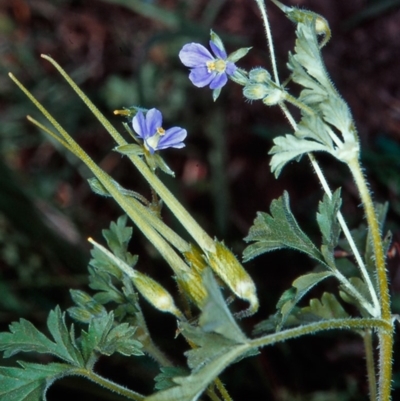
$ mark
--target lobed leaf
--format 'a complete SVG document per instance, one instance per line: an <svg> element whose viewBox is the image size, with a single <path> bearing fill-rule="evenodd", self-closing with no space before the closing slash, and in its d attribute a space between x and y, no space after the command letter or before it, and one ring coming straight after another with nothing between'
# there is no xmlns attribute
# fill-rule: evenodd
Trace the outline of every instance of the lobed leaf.
<svg viewBox="0 0 400 401"><path fill-rule="evenodd" d="M259 212L245 240L247 242L256 242L250 245L244 250L243 256L245 262L263 253L278 249L287 248L294 249L305 253L317 260L324 263L322 255L305 233L301 229L298 224L290 209L288 193L285 191L282 197L272 201L270 209L271 214Z"/></svg>
<svg viewBox="0 0 400 401"><path fill-rule="evenodd" d="M290 134L286 134L288 135L275 137L273 141L274 145L268 153L273 155L270 162L271 170L277 178L279 176L284 166L291 160L300 158L304 154L317 151L324 151L333 154L332 147L313 140L302 139Z"/></svg>
<svg viewBox="0 0 400 401"><path fill-rule="evenodd" d="M47 322L48 328L55 342L50 340L38 330L29 321L22 319L18 322L13 322L9 327L11 332L6 332L0 333L0 350L4 350L4 357L6 358L21 352L26 352L49 353L75 366L83 366L84 362L81 354L75 342L73 325L69 332L65 323L65 313L61 313L61 309L57 306L54 311L50 312Z"/></svg>
<svg viewBox="0 0 400 401"><path fill-rule="evenodd" d="M0 367L0 400L5 401L39 401L46 400L45 393L50 384L56 379L67 374L71 369L70 365L55 363L51 363L46 365L22 362L18 362L21 368L13 367Z"/></svg>

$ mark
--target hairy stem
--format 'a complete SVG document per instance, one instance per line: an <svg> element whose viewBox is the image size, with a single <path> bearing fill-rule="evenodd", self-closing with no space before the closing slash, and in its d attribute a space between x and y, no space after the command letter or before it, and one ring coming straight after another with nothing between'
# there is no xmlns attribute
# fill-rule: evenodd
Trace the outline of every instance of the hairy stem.
<svg viewBox="0 0 400 401"><path fill-rule="evenodd" d="M371 330L365 330L363 337L366 356L366 362L368 379L369 387L369 393L370 401L375 401L377 396L376 391L376 377L374 357L373 350L373 338Z"/></svg>
<svg viewBox="0 0 400 401"><path fill-rule="evenodd" d="M270 57L275 83L278 85L280 84L277 68L276 58L274 48L272 36L266 8L264 0L255 0L260 11L264 25L266 37L267 39Z"/></svg>
<svg viewBox="0 0 400 401"><path fill-rule="evenodd" d="M80 376L84 377L97 384L111 391L131 400L138 401L143 401L146 397L138 393L128 389L111 381L104 378L91 371L81 368L77 368L70 371L69 370L69 374L74 375Z"/></svg>
<svg viewBox="0 0 400 401"><path fill-rule="evenodd" d="M359 192L364 207L368 225L370 231L375 258L376 272L379 290L382 319L390 324L390 330L380 328L378 333L380 354L379 359L379 388L378 401L389 401L391 396L392 364L393 342L393 331L390 304L390 297L385 262L385 258L379 225L370 193L367 186L358 158L353 158L348 163Z"/></svg>

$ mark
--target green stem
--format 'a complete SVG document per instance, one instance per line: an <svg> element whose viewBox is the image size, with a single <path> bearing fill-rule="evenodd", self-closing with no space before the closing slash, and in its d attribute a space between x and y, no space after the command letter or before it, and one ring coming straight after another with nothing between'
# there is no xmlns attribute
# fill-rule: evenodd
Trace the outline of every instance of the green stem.
<svg viewBox="0 0 400 401"><path fill-rule="evenodd" d="M384 320L371 318L359 319L349 318L347 319L340 319L318 322L305 325L290 329L284 330L280 332L257 338L250 341L251 348L256 348L274 344L274 343L281 342L304 335L317 333L317 332L336 329L340 329L355 330L368 328L373 329L377 328L381 330L391 330L391 324Z"/></svg>
<svg viewBox="0 0 400 401"><path fill-rule="evenodd" d="M393 330L391 318L390 297L386 272L385 259L379 225L372 200L358 158L353 158L348 163L355 182L358 188L365 212L371 236L375 259L376 272L381 303L381 318L390 324L390 329L380 329L378 337L380 354L379 359L379 401L389 401L391 396L392 364L393 342Z"/></svg>
<svg viewBox="0 0 400 401"><path fill-rule="evenodd" d="M369 391L370 401L376 401L376 377L374 357L373 348L373 339L371 330L365 330L364 335L363 333L364 346L366 354L366 362L368 379L369 387Z"/></svg>
<svg viewBox="0 0 400 401"><path fill-rule="evenodd" d="M277 85L279 85L280 84L278 72L277 70L276 59L274 48L270 26L266 8L265 5L264 0L255 0L260 11L264 25L270 56L272 68L273 70L274 80Z"/></svg>
<svg viewBox="0 0 400 401"><path fill-rule="evenodd" d="M100 386L105 388L111 391L127 398L131 400L138 401L143 401L146 397L138 393L128 389L104 378L91 371L81 368L76 368L69 371L68 373L72 375L82 376L99 385Z"/></svg>

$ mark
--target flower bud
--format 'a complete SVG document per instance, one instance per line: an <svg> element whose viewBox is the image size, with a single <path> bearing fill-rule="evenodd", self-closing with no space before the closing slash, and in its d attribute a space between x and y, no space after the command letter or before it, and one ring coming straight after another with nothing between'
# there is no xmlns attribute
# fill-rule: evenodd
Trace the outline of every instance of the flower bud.
<svg viewBox="0 0 400 401"><path fill-rule="evenodd" d="M256 288L252 279L230 250L222 243L215 241L216 248L215 252L208 252L207 255L208 261L210 266L213 270L224 282L236 296L249 302L250 306L248 310L244 314L248 315L256 312L259 306L259 302L256 293Z"/></svg>
<svg viewBox="0 0 400 401"><path fill-rule="evenodd" d="M276 89L271 90L268 95L263 99L263 103L269 106L275 105L281 103L284 99L284 92L280 89L276 88Z"/></svg>
<svg viewBox="0 0 400 401"><path fill-rule="evenodd" d="M243 93L245 97L251 100L257 100L261 99L265 97L269 94L270 90L269 89L266 85L259 83L252 84L252 83L246 85L243 90Z"/></svg>
<svg viewBox="0 0 400 401"><path fill-rule="evenodd" d="M254 82L255 83L267 83L271 80L271 76L269 72L263 68L259 67L260 68L256 68L250 71L249 76L250 80Z"/></svg>

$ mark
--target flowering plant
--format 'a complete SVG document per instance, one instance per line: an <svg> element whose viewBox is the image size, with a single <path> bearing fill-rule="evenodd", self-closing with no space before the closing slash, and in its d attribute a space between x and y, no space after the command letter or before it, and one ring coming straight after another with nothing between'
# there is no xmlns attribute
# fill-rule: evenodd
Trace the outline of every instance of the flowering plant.
<svg viewBox="0 0 400 401"><path fill-rule="evenodd" d="M315 269L295 279L278 301L275 313L257 323L250 337L241 329L239 319L254 315L260 309L256 283L234 254L223 242L209 236L158 177L156 167L172 174L158 152L170 148L183 148L187 132L182 127L162 128L162 113L154 108L147 111L135 107L127 113L129 120L125 127L137 143L129 143L100 112L59 65L50 56L41 56L54 66L100 121L117 144L115 150L127 156L149 184L154 195L152 203L136 192L125 189L100 168L24 86L10 73L11 78L32 101L52 125L53 131L29 116L30 121L50 135L85 163L94 176L90 181L91 188L98 194L114 198L126 214L103 232L107 247L90 238L93 247L89 270L89 284L94 294L76 290L70 292L75 306L69 309L69 315L86 328L79 331L67 326L65 315L58 306L49 314L47 325L52 338L45 335L24 319L11 324L9 332L0 333L0 348L6 357L22 352L50 353L60 361L42 365L20 361L20 367L4 367L0 369L0 399L22 401L45 399L47 389L55 380L68 375L82 376L131 400L162 401L171 400L192 401L204 396L216 401L232 399L219 377L228 366L258 354L263 347L297 337L337 329L348 330L364 339L370 400L390 401L391 393L394 326L386 269L385 254L390 243L390 234L382 235L387 206L374 206L360 162L360 143L349 108L331 83L320 51L330 37L328 22L316 13L285 6L276 0L272 0L296 25L296 42L294 52L289 54L289 79L300 86L299 95L293 95L279 79L266 9L263 0L256 0L265 26L272 64L270 72L261 66L247 71L236 66L236 62L247 54L250 48L242 48L228 55L220 38L211 31L211 53L200 43L185 44L179 54L182 63L191 69L189 79L197 87L210 86L215 101L229 79L242 86L244 98L280 108L290 123L290 132L274 138L269 166L276 177L293 161L307 156L325 192L318 206L316 224L321 235L321 243L315 244L300 226L291 210L288 192L271 202L270 212L259 212L245 240L248 244L243 253L243 260L247 261L275 249L292 249L307 255L317 264ZM160 373L155 379L155 392L147 396L107 380L95 372L95 363L102 356L109 356L116 353L135 358L148 353L160 364ZM323 151L347 166L355 182L365 213L368 231L362 235L350 230L341 211L341 188L332 191L314 154ZM186 366L177 367L153 342L141 306L141 296L159 311L171 314L177 321L177 334L185 338L189 349L185 352ZM128 218L154 246L173 272L180 294L172 294L153 278L140 272L137 257L127 250L133 231L127 224ZM166 205L185 229L191 240L184 239L161 219L161 204ZM336 285L335 291L325 292L318 298L312 298L310 291L328 279ZM344 269L334 252L339 246L348 250L351 268ZM236 297L245 302L247 306L234 314L229 305ZM299 109L297 120L289 110L287 103ZM374 354L373 342L378 341L379 358ZM224 299L221 290L229 294L229 303Z"/></svg>

